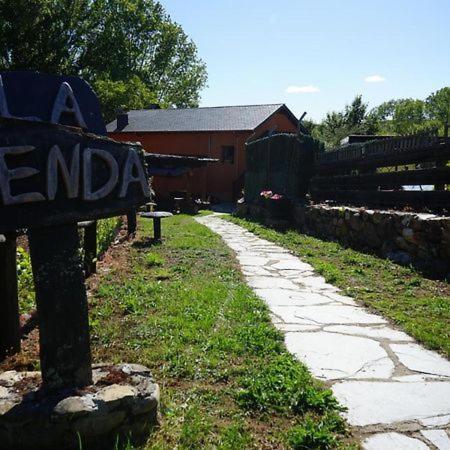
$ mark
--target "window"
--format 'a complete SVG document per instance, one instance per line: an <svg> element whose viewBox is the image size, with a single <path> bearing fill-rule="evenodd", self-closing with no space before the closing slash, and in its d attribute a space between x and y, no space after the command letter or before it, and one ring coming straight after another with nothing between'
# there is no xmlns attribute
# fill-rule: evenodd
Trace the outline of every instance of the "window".
<svg viewBox="0 0 450 450"><path fill-rule="evenodd" d="M222 162L226 162L232 164L234 164L234 158L235 150L234 146L222 146Z"/></svg>

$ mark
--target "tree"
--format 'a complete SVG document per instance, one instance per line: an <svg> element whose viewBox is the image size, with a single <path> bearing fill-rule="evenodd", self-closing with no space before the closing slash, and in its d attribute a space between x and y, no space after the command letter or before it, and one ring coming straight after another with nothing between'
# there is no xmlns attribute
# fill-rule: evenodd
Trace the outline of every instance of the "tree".
<svg viewBox="0 0 450 450"><path fill-rule="evenodd" d="M180 107L197 106L201 89L206 85L206 66L198 56L196 47L179 25L172 21L159 2L152 0L14 0L0 0L0 70L33 70L82 76L96 88L100 90L100 97L103 109L108 120L118 107L130 109L138 104L144 106L149 98L162 104ZM132 93L137 88L136 95L127 96L124 92ZM138 93L144 95L141 102L137 101Z"/></svg>
<svg viewBox="0 0 450 450"><path fill-rule="evenodd" d="M395 133L399 135L424 134L436 134L436 123L427 120L425 105L424 101L416 99L403 99L397 101L392 119L392 126Z"/></svg>
<svg viewBox="0 0 450 450"><path fill-rule="evenodd" d="M313 136L323 141L328 149L339 146L342 139L351 134L372 134L376 132L377 128L377 124L368 114L368 105L362 101L362 96L357 95L350 105L346 105L343 111L339 112L335 111L327 113L325 118L313 131Z"/></svg>
<svg viewBox="0 0 450 450"><path fill-rule="evenodd" d="M431 119L435 119L443 129L443 135L448 138L449 134L450 114L450 87L445 87L431 94L426 100L426 109Z"/></svg>

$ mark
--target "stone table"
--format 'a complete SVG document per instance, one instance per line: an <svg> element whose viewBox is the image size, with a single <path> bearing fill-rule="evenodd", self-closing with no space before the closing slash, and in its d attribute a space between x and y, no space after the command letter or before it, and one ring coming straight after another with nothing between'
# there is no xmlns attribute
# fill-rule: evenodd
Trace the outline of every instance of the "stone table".
<svg viewBox="0 0 450 450"><path fill-rule="evenodd" d="M169 212L160 211L156 211L154 212L146 212L140 213L140 216L144 218L153 219L154 235L154 241L158 242L161 241L161 219L173 216L173 214Z"/></svg>

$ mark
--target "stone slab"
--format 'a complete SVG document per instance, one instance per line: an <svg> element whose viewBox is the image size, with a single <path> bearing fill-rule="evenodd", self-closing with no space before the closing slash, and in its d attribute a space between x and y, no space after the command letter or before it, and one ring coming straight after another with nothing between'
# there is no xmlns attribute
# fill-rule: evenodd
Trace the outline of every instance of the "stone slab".
<svg viewBox="0 0 450 450"><path fill-rule="evenodd" d="M450 450L450 440L445 430L422 430L421 433L426 439L434 445L440 450Z"/></svg>
<svg viewBox="0 0 450 450"><path fill-rule="evenodd" d="M350 425L362 426L419 420L437 416L450 414L450 382L423 382L409 383L365 381L348 381L334 384L332 389L338 401L349 409L346 415Z"/></svg>
<svg viewBox="0 0 450 450"><path fill-rule="evenodd" d="M425 418L420 420L420 422L423 426L432 427L442 426L449 425L450 423L450 415L442 415L440 416L431 417Z"/></svg>
<svg viewBox="0 0 450 450"><path fill-rule="evenodd" d="M386 339L394 341L411 341L413 340L410 336L403 332L395 330L391 328L384 326L379 327L363 326L333 325L335 326L329 326L324 328L324 331L338 333L343 334L363 336L369 337L377 339Z"/></svg>
<svg viewBox="0 0 450 450"><path fill-rule="evenodd" d="M428 446L419 440L399 433L391 432L393 433L380 433L367 438L363 443L363 449L366 450L429 450Z"/></svg>
<svg viewBox="0 0 450 450"><path fill-rule="evenodd" d="M450 377L450 362L436 353L425 349L417 344L411 343L409 344L391 344L390 347L398 357L401 363L413 371Z"/></svg>
<svg viewBox="0 0 450 450"><path fill-rule="evenodd" d="M322 306L313 306L301 307L295 312L295 316L302 319L309 320L326 325L327 324L384 324L388 322L380 316L366 312L363 308L344 305L324 305Z"/></svg>
<svg viewBox="0 0 450 450"><path fill-rule="evenodd" d="M250 286L256 289L265 289L272 288L285 289L289 289L294 290L298 288L296 284L289 280L288 279L272 277L256 276L247 277L248 282L249 286Z"/></svg>
<svg viewBox="0 0 450 450"><path fill-rule="evenodd" d="M313 333L286 333L285 340L288 350L304 362L316 377L328 380L355 378L376 378L383 379L391 377L394 369L394 365L383 348L374 340L358 337L337 334L318 331Z"/></svg>

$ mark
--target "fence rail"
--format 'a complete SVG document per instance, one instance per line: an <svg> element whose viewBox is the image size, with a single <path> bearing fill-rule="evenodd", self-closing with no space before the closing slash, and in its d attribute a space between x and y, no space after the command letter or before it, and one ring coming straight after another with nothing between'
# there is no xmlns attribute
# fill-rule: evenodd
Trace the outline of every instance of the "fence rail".
<svg viewBox="0 0 450 450"><path fill-rule="evenodd" d="M446 162L450 160L450 138L423 136L409 136L349 145L333 151L316 155L314 165L314 176L311 181L310 190L313 200L332 200L349 203L388 206L439 207L450 208L450 191L443 190L444 186L450 183L450 167L446 167ZM436 185L440 190L431 191L409 190L408 186L417 186L420 185ZM409 165L408 170L397 170L397 165ZM386 171L385 167L395 167L396 171Z"/></svg>

